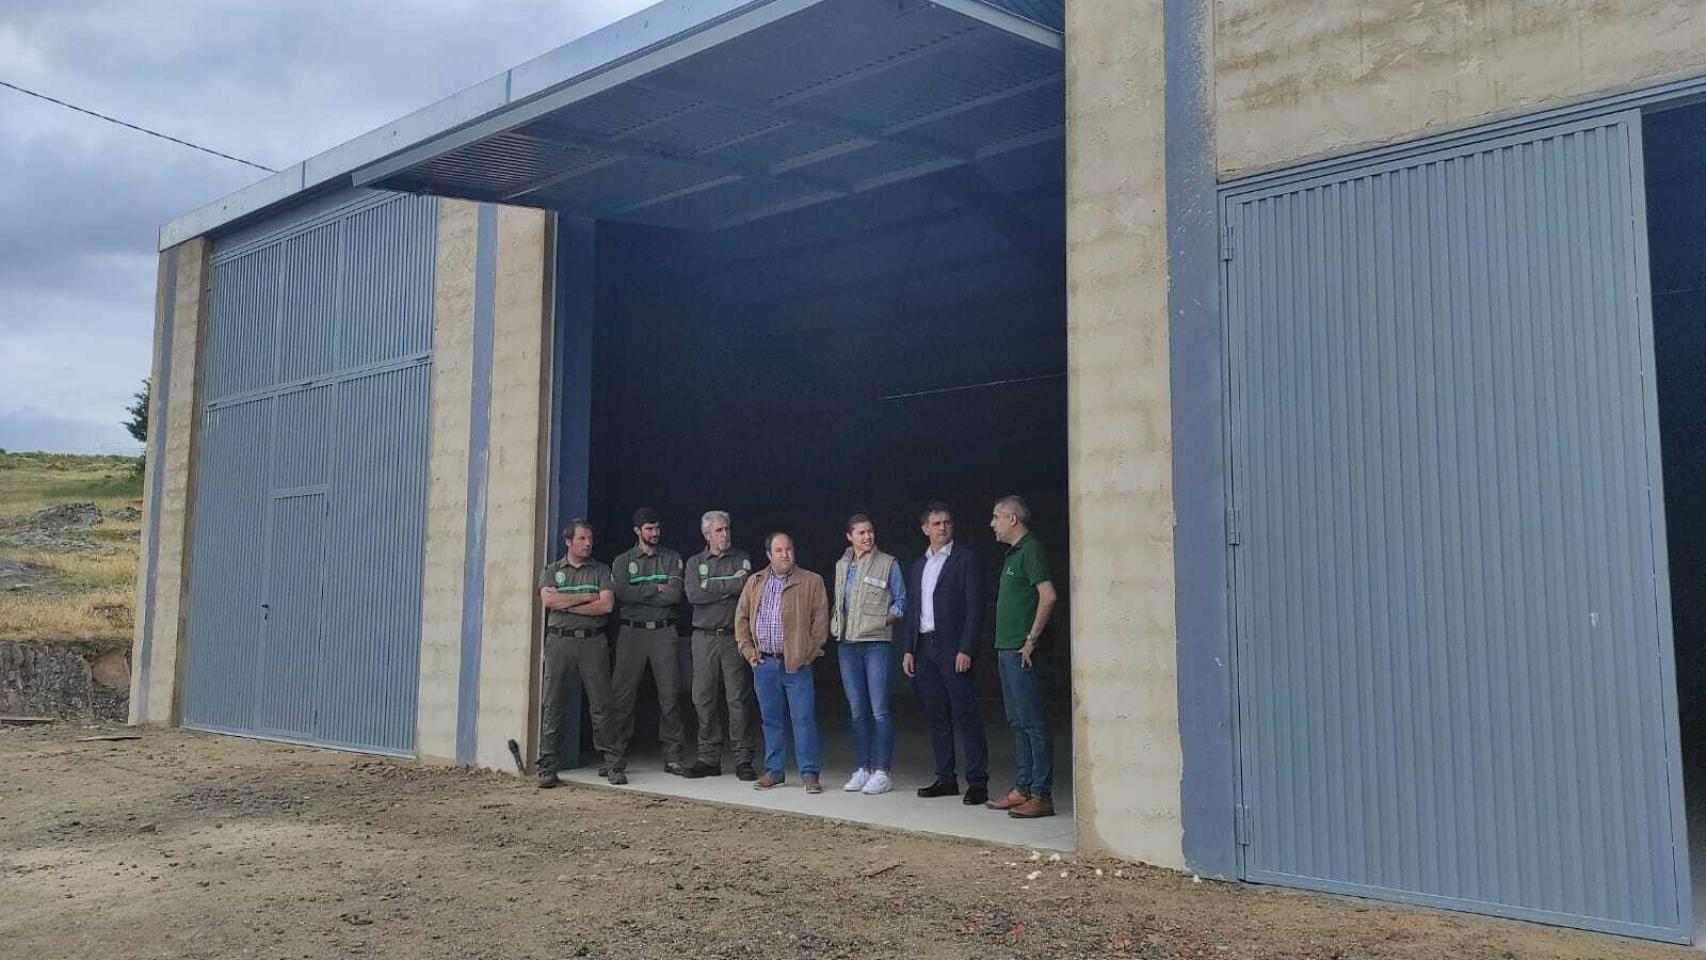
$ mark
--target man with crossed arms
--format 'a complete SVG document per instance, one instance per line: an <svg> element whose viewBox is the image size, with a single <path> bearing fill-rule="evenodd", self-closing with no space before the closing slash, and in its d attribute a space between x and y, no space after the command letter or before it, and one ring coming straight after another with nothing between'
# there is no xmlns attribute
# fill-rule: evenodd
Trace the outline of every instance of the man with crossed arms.
<svg viewBox="0 0 1706 960"><path fill-rule="evenodd" d="M698 776L720 776L725 735L736 759L736 777L744 782L758 779L753 764L755 749L749 701L752 695L752 670L734 638L736 604L753 567L746 551L733 547L730 518L725 511L711 510L702 515L701 527L707 548L686 561L685 593L692 610L692 696L699 722L698 757L689 773ZM721 713L726 705L726 728Z"/></svg>

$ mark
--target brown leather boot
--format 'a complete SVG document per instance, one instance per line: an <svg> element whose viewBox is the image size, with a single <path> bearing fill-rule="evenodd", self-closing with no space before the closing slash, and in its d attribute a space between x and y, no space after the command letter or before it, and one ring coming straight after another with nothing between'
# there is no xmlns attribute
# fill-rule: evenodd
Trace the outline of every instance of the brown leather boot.
<svg viewBox="0 0 1706 960"><path fill-rule="evenodd" d="M1056 815L1051 797L1031 797L1022 803L1009 809L1008 815L1013 818L1031 818L1050 817Z"/></svg>
<svg viewBox="0 0 1706 960"><path fill-rule="evenodd" d="M805 793L812 794L821 794L823 791L819 777L816 775L803 775L803 779Z"/></svg>
<svg viewBox="0 0 1706 960"><path fill-rule="evenodd" d="M781 777L775 776L766 771L754 784L754 789L761 790L766 790L774 788L781 785L785 780Z"/></svg>
<svg viewBox="0 0 1706 960"><path fill-rule="evenodd" d="M1025 794L1021 793L1015 789L1002 797L988 801L985 805L990 809L1001 811L1007 811L1024 803L1030 798Z"/></svg>

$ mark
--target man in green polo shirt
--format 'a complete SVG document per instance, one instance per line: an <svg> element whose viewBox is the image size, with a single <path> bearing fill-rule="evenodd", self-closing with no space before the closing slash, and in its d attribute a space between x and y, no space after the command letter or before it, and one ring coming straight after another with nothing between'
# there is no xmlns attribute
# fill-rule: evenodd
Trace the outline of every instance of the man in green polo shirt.
<svg viewBox="0 0 1706 960"><path fill-rule="evenodd" d="M1018 818L1053 816L1052 790L1053 768L1051 734L1045 713L1042 688L1032 659L1036 646L1058 600L1046 554L1029 529L1030 511L1022 497L1007 496L994 505L991 527L998 541L1008 546L998 583L995 638L999 674L1006 716L1015 736L1015 781L1007 796L989 801L987 806Z"/></svg>

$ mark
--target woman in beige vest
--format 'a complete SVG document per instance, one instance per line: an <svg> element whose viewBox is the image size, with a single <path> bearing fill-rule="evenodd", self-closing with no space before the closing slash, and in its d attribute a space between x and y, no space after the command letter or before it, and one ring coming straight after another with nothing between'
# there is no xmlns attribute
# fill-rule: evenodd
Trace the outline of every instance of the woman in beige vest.
<svg viewBox="0 0 1706 960"><path fill-rule="evenodd" d="M857 769L843 790L873 795L890 791L895 735L888 685L893 663L893 626L905 613L905 580L901 566L893 557L876 549L874 525L868 515L856 514L849 518L845 532L850 546L836 566L831 632L839 641L838 660L853 723Z"/></svg>

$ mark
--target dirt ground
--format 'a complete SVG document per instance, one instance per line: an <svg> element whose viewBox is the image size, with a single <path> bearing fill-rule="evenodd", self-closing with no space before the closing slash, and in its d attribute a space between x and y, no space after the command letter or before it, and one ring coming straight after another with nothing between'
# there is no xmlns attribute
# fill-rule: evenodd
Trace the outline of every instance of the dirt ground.
<svg viewBox="0 0 1706 960"><path fill-rule="evenodd" d="M1108 861L1030 859L1027 851L574 787L542 792L514 776L430 768L419 764L183 732L61 725L0 728L0 958L258 957L543 958L1003 958L1010 957L1581 958L1690 957L1682 950L1527 925L1212 882ZM134 742L79 742L81 736L140 733Z"/></svg>

